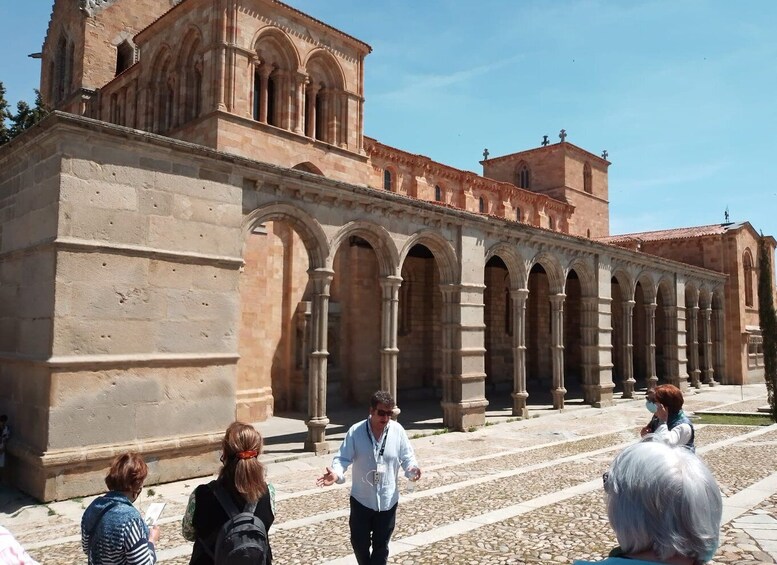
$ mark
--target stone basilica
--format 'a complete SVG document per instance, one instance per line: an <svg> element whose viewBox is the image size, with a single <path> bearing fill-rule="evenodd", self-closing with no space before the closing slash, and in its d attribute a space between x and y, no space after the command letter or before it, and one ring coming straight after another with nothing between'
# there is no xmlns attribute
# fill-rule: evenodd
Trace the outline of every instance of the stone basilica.
<svg viewBox="0 0 777 565"><path fill-rule="evenodd" d="M387 388L399 402L426 399L451 430L483 425L489 399L510 403L515 417L526 418L538 402L560 409L572 398L599 407L664 381L684 388L758 382L764 375L756 289L759 242L774 253L775 239L761 236L746 222L613 236L609 232L608 161L566 141L482 160L482 176L383 144L363 135L364 65L371 46L277 0L56 0L42 50L41 93L56 113L0 149L0 388L0 409L15 423L9 458L14 484L44 501L88 494L100 488L105 467L116 453L133 450L143 453L162 482L211 473L223 430L234 418L258 423L279 411L307 413L307 450L326 451L327 410L337 403L364 405L372 390Z"/></svg>

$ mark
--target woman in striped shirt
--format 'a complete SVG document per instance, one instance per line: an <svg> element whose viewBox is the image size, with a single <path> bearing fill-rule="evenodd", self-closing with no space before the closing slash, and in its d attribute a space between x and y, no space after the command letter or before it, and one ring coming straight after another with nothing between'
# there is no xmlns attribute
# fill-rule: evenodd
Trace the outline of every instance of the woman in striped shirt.
<svg viewBox="0 0 777 565"><path fill-rule="evenodd" d="M81 522L82 542L82 549L87 554L89 565L152 565L156 563L154 543L158 540L160 530L156 526L149 529L133 503L139 495L148 472L148 468L140 454L128 453L114 459L105 481L109 489L108 493L94 500L86 510Z"/></svg>

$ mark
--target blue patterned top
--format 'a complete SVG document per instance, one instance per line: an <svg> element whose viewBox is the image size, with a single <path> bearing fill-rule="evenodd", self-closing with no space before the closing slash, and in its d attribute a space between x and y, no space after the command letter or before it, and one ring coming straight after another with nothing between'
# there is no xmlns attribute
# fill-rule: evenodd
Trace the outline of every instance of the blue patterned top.
<svg viewBox="0 0 777 565"><path fill-rule="evenodd" d="M149 529L138 511L123 493L112 491L94 500L85 511L81 524L82 550L87 554L89 565L152 565L156 563L156 556L154 546L149 540ZM100 518L100 513L107 505L114 505ZM97 524L92 536L88 535Z"/></svg>

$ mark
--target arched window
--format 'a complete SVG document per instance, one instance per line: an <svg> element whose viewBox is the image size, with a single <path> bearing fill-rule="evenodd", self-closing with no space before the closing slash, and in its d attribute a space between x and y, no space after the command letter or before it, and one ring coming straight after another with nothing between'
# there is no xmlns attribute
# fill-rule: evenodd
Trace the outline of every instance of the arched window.
<svg viewBox="0 0 777 565"><path fill-rule="evenodd" d="M549 229L551 230L555 230L555 220L553 216L549 216L548 219L549 225Z"/></svg>
<svg viewBox="0 0 777 565"><path fill-rule="evenodd" d="M393 191L393 175L390 169L384 169L383 180L383 186L384 190L389 191Z"/></svg>
<svg viewBox="0 0 777 565"><path fill-rule="evenodd" d="M743 258L744 282L745 305L749 307L753 307L753 262L751 253L749 249L746 249Z"/></svg>
<svg viewBox="0 0 777 565"><path fill-rule="evenodd" d="M53 75L54 79L51 86L51 97L55 104L61 102L70 93L72 86L72 71L74 55L74 44L68 41L64 35L58 40L55 56L53 71Z"/></svg>
<svg viewBox="0 0 777 565"><path fill-rule="evenodd" d="M442 190L440 186L436 184L435 189L435 199L438 203L442 201Z"/></svg>
<svg viewBox="0 0 777 565"><path fill-rule="evenodd" d="M592 194L592 172L590 164L587 161L584 166L583 175L584 192Z"/></svg>
<svg viewBox="0 0 777 565"><path fill-rule="evenodd" d="M521 209L520 207L516 207L515 210L516 221L521 222L522 220L522 214Z"/></svg>
<svg viewBox="0 0 777 565"><path fill-rule="evenodd" d="M515 179L515 185L521 188L528 189L531 187L531 179L530 170L527 163L521 162L518 166L516 170Z"/></svg>
<svg viewBox="0 0 777 565"><path fill-rule="evenodd" d="M485 201L483 197L479 197L479 212L481 213L485 213L486 211Z"/></svg>

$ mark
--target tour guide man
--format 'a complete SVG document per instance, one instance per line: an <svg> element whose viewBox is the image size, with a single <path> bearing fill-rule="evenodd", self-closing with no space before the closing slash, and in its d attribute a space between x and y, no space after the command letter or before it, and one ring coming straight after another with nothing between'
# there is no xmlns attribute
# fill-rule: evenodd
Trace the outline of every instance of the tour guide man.
<svg viewBox="0 0 777 565"><path fill-rule="evenodd" d="M336 482L340 484L345 482L344 472L353 464L349 522L352 546L359 565L386 565L389 553L388 544L394 529L398 498L397 477L400 464L404 470L406 477L414 481L420 478L421 472L404 428L396 421L390 422L395 401L387 391L378 391L373 394L370 401L369 418L352 426L347 433L330 467L326 467L326 473L317 479L317 486L329 486Z"/></svg>

